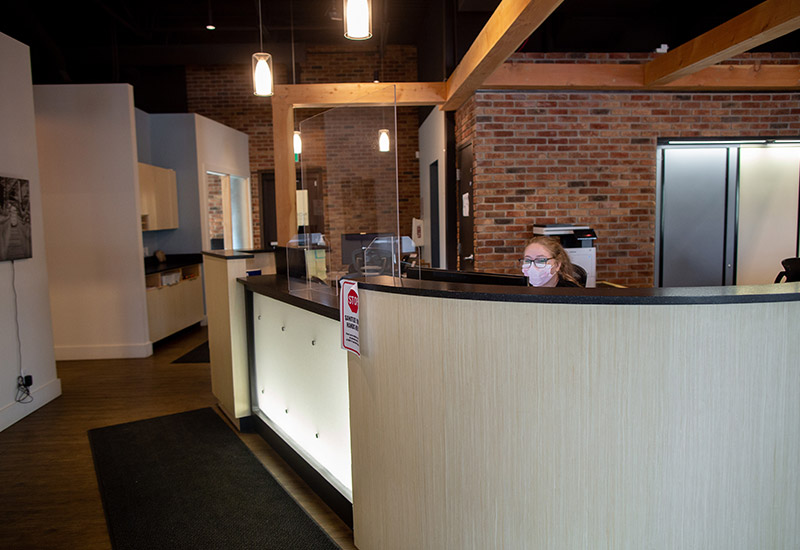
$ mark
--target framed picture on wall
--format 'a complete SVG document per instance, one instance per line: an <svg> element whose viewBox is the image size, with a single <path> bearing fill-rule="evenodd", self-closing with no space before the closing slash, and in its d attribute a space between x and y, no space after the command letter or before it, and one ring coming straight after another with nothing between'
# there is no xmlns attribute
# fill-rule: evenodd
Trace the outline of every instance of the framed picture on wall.
<svg viewBox="0 0 800 550"><path fill-rule="evenodd" d="M0 261L6 261L29 258L32 256L29 180L4 177L0 176Z"/></svg>

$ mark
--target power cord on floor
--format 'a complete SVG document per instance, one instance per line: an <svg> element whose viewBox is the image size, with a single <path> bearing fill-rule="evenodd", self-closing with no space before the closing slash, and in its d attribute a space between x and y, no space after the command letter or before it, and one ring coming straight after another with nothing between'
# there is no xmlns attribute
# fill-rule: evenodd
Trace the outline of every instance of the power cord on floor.
<svg viewBox="0 0 800 550"><path fill-rule="evenodd" d="M16 402L26 404L33 401L33 396L30 391L32 384L32 376L24 374L23 370L22 349L20 333L19 317L18 298L16 288L16 284L15 261L12 260L12 289L14 298L16 333L19 362L19 375L17 379L17 393L15 399Z"/></svg>
<svg viewBox="0 0 800 550"><path fill-rule="evenodd" d="M16 402L25 404L33 401L33 397L30 391L30 385L29 380L32 378L29 376L19 376L17 380L17 393L15 399Z"/></svg>

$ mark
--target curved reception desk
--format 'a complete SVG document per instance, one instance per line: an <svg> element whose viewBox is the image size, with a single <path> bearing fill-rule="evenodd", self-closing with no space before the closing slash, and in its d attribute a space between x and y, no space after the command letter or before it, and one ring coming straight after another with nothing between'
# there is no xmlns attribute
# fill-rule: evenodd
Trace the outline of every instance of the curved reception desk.
<svg viewBox="0 0 800 550"><path fill-rule="evenodd" d="M359 549L611 548L616 549L797 549L800 540L800 283L767 286L670 289L535 289L418 281L373 277L359 280L360 356L347 356L347 385L326 381L330 394L348 392L349 430L338 426L340 446L349 438L354 539ZM258 277L242 280L249 292L258 294ZM255 337L255 362L264 354ZM291 307L309 310L297 297ZM332 396L332 408L344 406Z"/></svg>

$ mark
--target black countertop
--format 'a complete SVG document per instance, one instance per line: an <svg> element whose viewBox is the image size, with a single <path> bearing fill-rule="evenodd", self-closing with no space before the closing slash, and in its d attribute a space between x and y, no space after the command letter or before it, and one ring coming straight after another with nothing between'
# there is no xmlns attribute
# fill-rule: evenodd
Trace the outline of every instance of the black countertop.
<svg viewBox="0 0 800 550"><path fill-rule="evenodd" d="M160 263L155 256L145 257L144 262L146 275L177 269L190 265L199 264L203 263L202 254L197 253L193 254L171 254L166 256L166 261Z"/></svg>
<svg viewBox="0 0 800 550"><path fill-rule="evenodd" d="M374 276L352 279L358 282L360 289L411 295L453 299L531 303L590 305L683 305L788 302L800 301L800 283L788 283L769 285L713 287L659 288L556 288L548 289L529 287L469 284L393 278L389 276ZM287 278L283 275L263 275L237 279L246 289L330 318L339 320L338 297L320 292L289 292Z"/></svg>
<svg viewBox="0 0 800 550"><path fill-rule="evenodd" d="M255 254L270 252L276 252L276 247L265 247L267 248L239 250L224 249L214 250L204 250L201 255L228 260L239 259L247 259L254 258Z"/></svg>
<svg viewBox="0 0 800 550"><path fill-rule="evenodd" d="M247 290L281 301L335 320L339 321L338 297L322 292L315 292L307 291L290 293L288 289L288 280L285 275L262 275L238 278L239 283L243 284Z"/></svg>
<svg viewBox="0 0 800 550"><path fill-rule="evenodd" d="M361 289L386 292L444 298L495 301L573 304L646 305L713 304L800 301L800 283L787 283L767 285L703 287L659 288L544 288L509 286L483 285L393 278L389 276L355 278Z"/></svg>

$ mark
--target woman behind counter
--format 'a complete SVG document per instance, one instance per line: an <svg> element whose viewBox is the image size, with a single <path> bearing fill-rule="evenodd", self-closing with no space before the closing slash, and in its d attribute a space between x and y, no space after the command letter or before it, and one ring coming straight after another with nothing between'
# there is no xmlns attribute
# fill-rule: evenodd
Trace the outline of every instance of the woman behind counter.
<svg viewBox="0 0 800 550"><path fill-rule="evenodd" d="M531 285L537 287L581 287L575 276L575 269L566 252L558 240L551 237L541 236L536 236L529 241L524 250L524 257L520 262L522 272L528 279Z"/></svg>

